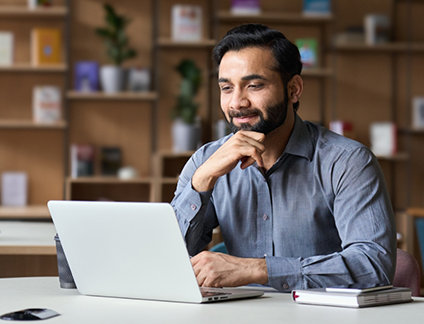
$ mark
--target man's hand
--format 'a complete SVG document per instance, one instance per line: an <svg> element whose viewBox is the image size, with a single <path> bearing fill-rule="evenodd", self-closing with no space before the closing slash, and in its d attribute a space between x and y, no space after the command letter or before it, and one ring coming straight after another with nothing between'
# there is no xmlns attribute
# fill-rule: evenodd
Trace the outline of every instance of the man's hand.
<svg viewBox="0 0 424 324"><path fill-rule="evenodd" d="M239 131L234 135L223 145L201 166L196 171L192 178L192 187L198 192L211 190L214 186L217 179L222 176L228 173L235 168L239 161L242 161L241 168L244 169L251 165L256 161L259 167L263 167L262 155L265 150L265 146L261 143L265 140L265 135L261 133L249 131Z"/></svg>
<svg viewBox="0 0 424 324"><path fill-rule="evenodd" d="M200 253L192 258L191 261L199 286L204 287L232 287L241 286L254 283L264 284L268 282L268 276L266 263L265 259L241 258L236 257L225 254L205 251Z"/></svg>

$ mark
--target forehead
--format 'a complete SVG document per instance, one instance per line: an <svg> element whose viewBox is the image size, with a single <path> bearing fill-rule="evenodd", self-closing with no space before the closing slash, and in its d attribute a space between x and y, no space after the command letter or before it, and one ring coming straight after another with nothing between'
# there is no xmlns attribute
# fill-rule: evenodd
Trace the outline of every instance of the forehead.
<svg viewBox="0 0 424 324"><path fill-rule="evenodd" d="M265 74L278 73L272 69L275 64L275 60L270 49L255 47L248 47L250 48L245 48L238 51L228 51L222 58L219 68L219 77L229 78L234 77L252 74Z"/></svg>

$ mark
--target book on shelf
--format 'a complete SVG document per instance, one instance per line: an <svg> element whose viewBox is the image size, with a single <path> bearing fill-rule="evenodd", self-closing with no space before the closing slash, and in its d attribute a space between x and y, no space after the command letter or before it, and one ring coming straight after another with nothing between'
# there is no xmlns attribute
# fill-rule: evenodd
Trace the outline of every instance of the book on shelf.
<svg viewBox="0 0 424 324"><path fill-rule="evenodd" d="M70 148L70 153L71 177L73 178L89 176L94 176L94 164L95 150L93 145L87 144L72 144Z"/></svg>
<svg viewBox="0 0 424 324"><path fill-rule="evenodd" d="M113 176L117 176L117 175L122 163L122 158L121 149L118 147L102 147L100 152L101 156L101 173L102 175Z"/></svg>
<svg viewBox="0 0 424 324"><path fill-rule="evenodd" d="M194 42L202 40L202 9L200 6L192 5L187 5L177 4L172 6L172 40L177 41L185 41Z"/></svg>
<svg viewBox="0 0 424 324"><path fill-rule="evenodd" d="M346 121L336 120L334 121L330 121L329 125L329 129L334 132L348 138L354 139L353 123Z"/></svg>
<svg viewBox="0 0 424 324"><path fill-rule="evenodd" d="M1 178L2 183L1 186L1 202L3 206L19 207L23 207L27 205L28 183L28 177L26 172L3 172Z"/></svg>
<svg viewBox="0 0 424 324"><path fill-rule="evenodd" d="M57 64L62 63L62 34L60 29L52 28L34 28L31 33L31 56L32 64L36 66L42 65Z"/></svg>
<svg viewBox="0 0 424 324"><path fill-rule="evenodd" d="M57 122L61 119L62 105L62 99L61 92L60 88L56 86L47 85L45 86L35 86L33 90L33 118L35 122L40 123L53 123Z"/></svg>
<svg viewBox="0 0 424 324"><path fill-rule="evenodd" d="M51 6L52 4L52 0L28 0L28 6L30 9L34 9L38 7L44 7Z"/></svg>
<svg viewBox="0 0 424 324"><path fill-rule="evenodd" d="M411 289L407 288L393 287L387 288L385 287L381 289L372 289L368 290L364 289L346 288L320 288L300 290L292 290L292 300L297 303L303 304L344 307L359 308L408 302L413 301L411 297L412 293Z"/></svg>
<svg viewBox="0 0 424 324"><path fill-rule="evenodd" d="M388 16L383 14L369 14L364 17L364 21L365 41L367 45L373 45L381 43L385 43L389 42L390 38L390 21Z"/></svg>
<svg viewBox="0 0 424 324"><path fill-rule="evenodd" d="M74 68L74 87L76 91L83 92L94 92L99 90L99 66L98 62L92 61L80 61L75 63Z"/></svg>
<svg viewBox="0 0 424 324"><path fill-rule="evenodd" d="M303 67L304 68L306 69L315 68L318 66L318 40L313 38L302 38L300 39L296 39L295 43L299 50Z"/></svg>
<svg viewBox="0 0 424 324"><path fill-rule="evenodd" d="M303 13L304 15L317 16L329 16L331 13L331 1L329 0L303 0Z"/></svg>
<svg viewBox="0 0 424 324"><path fill-rule="evenodd" d="M261 13L261 9L260 0L232 0L231 3L231 8L230 10L231 14L236 15L258 15Z"/></svg>
<svg viewBox="0 0 424 324"><path fill-rule="evenodd" d="M413 98L412 107L412 125L414 129L424 129L424 97L415 97Z"/></svg>
<svg viewBox="0 0 424 324"><path fill-rule="evenodd" d="M6 31L0 31L0 65L7 65L9 66L13 64L14 48L14 35L12 32Z"/></svg>
<svg viewBox="0 0 424 324"><path fill-rule="evenodd" d="M371 149L374 154L378 156L394 156L397 152L397 128L395 123L391 122L375 122L370 124L370 135Z"/></svg>

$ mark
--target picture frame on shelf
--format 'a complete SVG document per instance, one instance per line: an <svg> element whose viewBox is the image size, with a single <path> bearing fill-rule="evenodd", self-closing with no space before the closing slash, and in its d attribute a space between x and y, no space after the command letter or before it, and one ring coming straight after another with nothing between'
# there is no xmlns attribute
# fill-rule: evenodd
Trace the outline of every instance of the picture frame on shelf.
<svg viewBox="0 0 424 324"><path fill-rule="evenodd" d="M2 206L17 207L23 207L27 205L28 195L28 176L26 172L18 171L4 171L1 176L1 202Z"/></svg>
<svg viewBox="0 0 424 324"><path fill-rule="evenodd" d="M75 63L74 68L74 87L76 91L85 93L99 91L99 63L94 61L80 61Z"/></svg>
<svg viewBox="0 0 424 324"><path fill-rule="evenodd" d="M0 66L9 66L13 64L14 58L14 35L12 32L6 31L0 31Z"/></svg>
<svg viewBox="0 0 424 324"><path fill-rule="evenodd" d="M202 7L195 5L188 5L176 4L172 6L172 23L171 32L173 41L192 42L197 42L201 41L202 37Z"/></svg>
<svg viewBox="0 0 424 324"><path fill-rule="evenodd" d="M417 97L413 98L412 107L412 127L415 129L419 129L424 130L424 96L422 97Z"/></svg>
<svg viewBox="0 0 424 324"><path fill-rule="evenodd" d="M308 69L317 68L319 64L318 57L318 40L314 38L300 38L295 41L296 45L299 49L300 54L302 63L304 69Z"/></svg>

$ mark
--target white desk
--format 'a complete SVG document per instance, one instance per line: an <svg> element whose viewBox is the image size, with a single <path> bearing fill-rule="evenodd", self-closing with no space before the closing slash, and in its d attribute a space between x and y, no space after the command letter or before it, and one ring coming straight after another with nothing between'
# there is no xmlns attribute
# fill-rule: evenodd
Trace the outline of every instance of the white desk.
<svg viewBox="0 0 424 324"><path fill-rule="evenodd" d="M266 293L263 297L246 300L227 301L213 304L191 304L84 296L79 294L76 290L59 289L59 282L57 277L44 277L42 278L26 278L0 279L0 314L27 308L51 308L62 315L42 322L49 323L88 323L92 324L101 323L143 323L147 324L162 323L190 324L195 323L215 324L222 323L264 323L268 324L279 323L310 323L341 324L359 323L363 324L372 323L399 324L403 323L414 324L423 323L424 317L424 298L414 298L414 302L402 304L360 309L355 309L319 306L300 305L292 302L289 294L271 293Z"/></svg>

